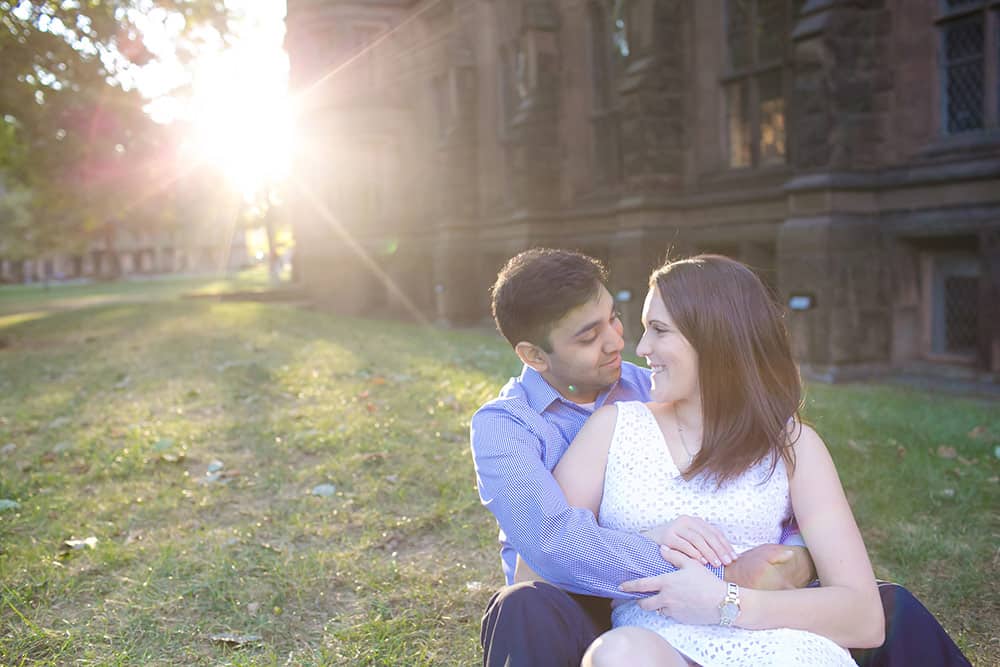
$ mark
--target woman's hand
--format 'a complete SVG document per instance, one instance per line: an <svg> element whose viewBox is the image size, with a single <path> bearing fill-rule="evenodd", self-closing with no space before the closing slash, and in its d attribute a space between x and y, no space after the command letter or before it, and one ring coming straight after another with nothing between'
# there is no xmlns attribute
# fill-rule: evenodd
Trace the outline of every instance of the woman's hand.
<svg viewBox="0 0 1000 667"><path fill-rule="evenodd" d="M659 525L642 534L660 545L681 553L692 559L698 560L704 565L710 563L715 566L728 565L736 559L737 555L728 540L719 529L700 518L682 515L668 523Z"/></svg>
<svg viewBox="0 0 1000 667"><path fill-rule="evenodd" d="M697 561L676 550L661 548L662 556L679 569L667 575L635 580L621 584L622 591L639 593L659 590L656 594L639 601L639 606L646 611L656 611L684 623L693 624L718 624L720 617L719 606L726 594L726 584L714 576Z"/></svg>

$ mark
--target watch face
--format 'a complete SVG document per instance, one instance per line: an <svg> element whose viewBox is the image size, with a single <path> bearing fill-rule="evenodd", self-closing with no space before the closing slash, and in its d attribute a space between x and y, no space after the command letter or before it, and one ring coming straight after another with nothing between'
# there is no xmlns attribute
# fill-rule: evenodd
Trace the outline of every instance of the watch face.
<svg viewBox="0 0 1000 667"><path fill-rule="evenodd" d="M720 623L724 625L730 625L737 617L740 610L737 604L733 602L729 602L720 606Z"/></svg>

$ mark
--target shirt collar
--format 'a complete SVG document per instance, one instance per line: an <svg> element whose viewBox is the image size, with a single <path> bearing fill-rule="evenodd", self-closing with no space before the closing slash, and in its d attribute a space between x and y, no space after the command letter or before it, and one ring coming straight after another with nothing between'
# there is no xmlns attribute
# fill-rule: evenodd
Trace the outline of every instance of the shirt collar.
<svg viewBox="0 0 1000 667"><path fill-rule="evenodd" d="M541 414L555 401L559 400L567 404L577 405L566 399L544 379L541 374L529 366L524 365L519 380L524 392L526 401L535 412ZM596 399L595 409L602 406L614 390L618 387L621 380L619 380L599 394Z"/></svg>

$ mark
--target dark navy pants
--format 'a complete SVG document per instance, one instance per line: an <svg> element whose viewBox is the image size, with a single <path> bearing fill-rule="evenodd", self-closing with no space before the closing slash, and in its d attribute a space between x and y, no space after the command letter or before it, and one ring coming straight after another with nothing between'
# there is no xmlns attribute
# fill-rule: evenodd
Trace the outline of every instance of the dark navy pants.
<svg viewBox="0 0 1000 667"><path fill-rule="evenodd" d="M595 638L610 627L610 603L607 599L569 594L545 582L528 582L503 588L492 597L483 619L481 635L485 667L578 667L585 651ZM921 666L970 667L969 662L929 611L906 589L896 584L880 583L879 588L886 616L886 642L877 649L852 651L852 655L861 667L917 667Z"/></svg>

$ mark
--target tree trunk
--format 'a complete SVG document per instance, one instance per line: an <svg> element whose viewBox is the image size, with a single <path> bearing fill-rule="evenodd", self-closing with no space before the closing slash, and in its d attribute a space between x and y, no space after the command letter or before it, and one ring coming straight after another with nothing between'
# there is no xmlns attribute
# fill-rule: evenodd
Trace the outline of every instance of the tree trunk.
<svg viewBox="0 0 1000 667"><path fill-rule="evenodd" d="M277 213L275 205L270 204L265 215L265 227L268 243L268 262L270 281L272 285L277 285L280 281L281 265L276 245L276 229L275 218Z"/></svg>
<svg viewBox="0 0 1000 667"><path fill-rule="evenodd" d="M121 262L116 248L117 232L117 222L113 221L106 224L104 228L104 233L105 247L109 260L110 272L106 279L115 280L121 277Z"/></svg>

